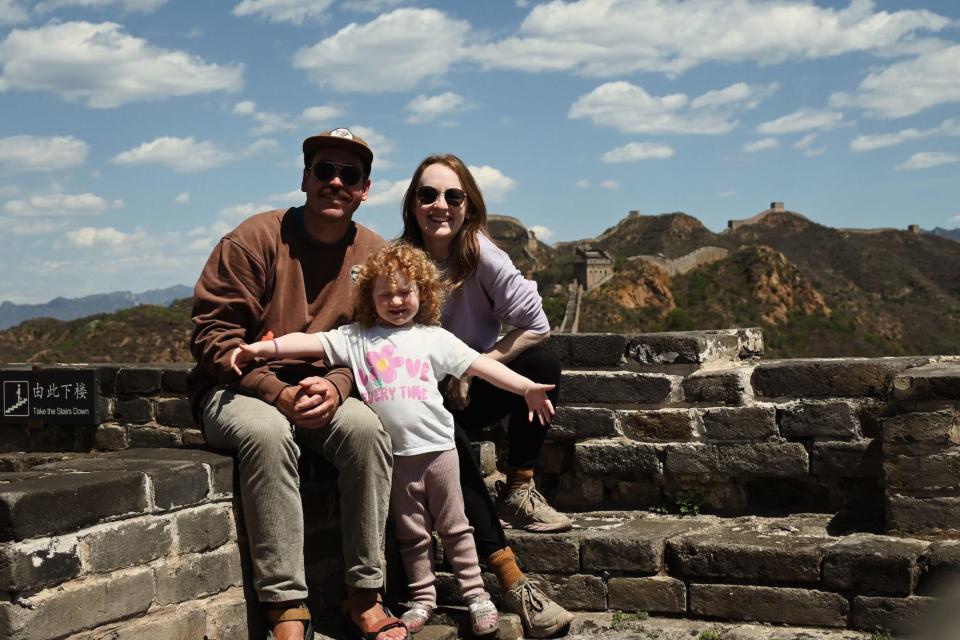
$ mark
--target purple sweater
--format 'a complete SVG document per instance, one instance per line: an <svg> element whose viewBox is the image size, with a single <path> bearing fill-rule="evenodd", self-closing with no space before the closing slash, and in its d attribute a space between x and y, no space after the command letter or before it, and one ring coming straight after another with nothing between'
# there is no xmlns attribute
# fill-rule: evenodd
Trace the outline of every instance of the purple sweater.
<svg viewBox="0 0 960 640"><path fill-rule="evenodd" d="M476 271L446 300L441 320L442 326L477 351L486 352L496 343L503 323L540 334L548 333L550 329L535 282L524 278L505 252L500 249L488 238L482 234L478 234L480 252Z"/></svg>

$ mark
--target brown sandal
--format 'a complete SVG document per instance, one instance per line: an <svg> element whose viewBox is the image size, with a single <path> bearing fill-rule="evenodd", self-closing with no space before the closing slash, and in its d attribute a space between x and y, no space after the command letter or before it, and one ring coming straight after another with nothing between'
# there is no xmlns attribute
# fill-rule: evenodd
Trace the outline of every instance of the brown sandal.
<svg viewBox="0 0 960 640"><path fill-rule="evenodd" d="M293 606L267 606L266 611L266 615L269 628L267 640L274 640L273 629L275 625L282 622L295 621L301 621L304 625L304 640L314 640L315 634L309 610L305 604L301 602Z"/></svg>
<svg viewBox="0 0 960 640"><path fill-rule="evenodd" d="M381 605L386 617L375 623L371 629L365 631L349 617L352 611L362 606L368 609L377 604L382 602L382 598L379 592L371 589L361 589L347 596L341 606L345 621L353 633L362 640L376 640L378 635L395 628L401 628L405 630L404 640L410 640L410 632L399 619L393 616L387 607Z"/></svg>

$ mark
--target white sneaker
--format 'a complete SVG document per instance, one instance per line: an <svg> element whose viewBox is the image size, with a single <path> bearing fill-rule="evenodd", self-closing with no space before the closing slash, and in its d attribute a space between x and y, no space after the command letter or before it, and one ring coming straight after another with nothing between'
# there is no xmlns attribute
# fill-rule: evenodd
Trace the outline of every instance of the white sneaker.
<svg viewBox="0 0 960 640"><path fill-rule="evenodd" d="M468 602L468 607L472 630L475 635L479 636L491 634L497 630L499 618L498 612L488 593L486 592L472 598Z"/></svg>

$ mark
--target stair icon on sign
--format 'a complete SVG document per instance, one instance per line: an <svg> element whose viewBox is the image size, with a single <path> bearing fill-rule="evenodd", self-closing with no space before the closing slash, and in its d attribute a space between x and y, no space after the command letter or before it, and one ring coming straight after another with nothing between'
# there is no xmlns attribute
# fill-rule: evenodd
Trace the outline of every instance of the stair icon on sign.
<svg viewBox="0 0 960 640"><path fill-rule="evenodd" d="M29 402L29 385L28 381L4 381L3 386L3 413L4 417L29 417L30 413Z"/></svg>

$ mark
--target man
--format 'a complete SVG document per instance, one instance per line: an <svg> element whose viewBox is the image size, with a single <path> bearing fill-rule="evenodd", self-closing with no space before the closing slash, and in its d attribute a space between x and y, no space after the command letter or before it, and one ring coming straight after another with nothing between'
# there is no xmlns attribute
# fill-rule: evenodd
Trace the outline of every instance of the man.
<svg viewBox="0 0 960 640"><path fill-rule="evenodd" d="M317 332L348 323L352 316L352 270L384 243L378 235L352 221L353 214L368 195L373 154L365 140L340 127L306 139L303 144L304 166L301 189L306 195L305 206L254 215L224 237L210 255L194 291L192 351L198 363L187 380L191 402L210 446L235 452L239 469L240 493L253 564L254 589L267 614L274 640L299 640L312 637L309 613L303 603L307 595L303 555L303 519L297 465L300 444L320 453L339 470L343 548L348 592L344 613L364 633L377 632L376 640L402 640L409 636L399 621L386 615L376 594L384 583L380 552L387 514L392 464L390 441L373 412L350 394L354 379L347 368L324 369L322 363L282 360L247 369L240 379L230 371L229 354L238 344L295 331Z"/></svg>

